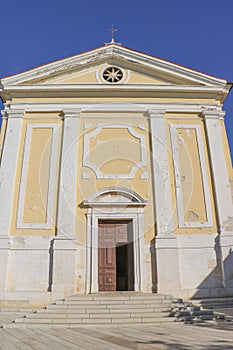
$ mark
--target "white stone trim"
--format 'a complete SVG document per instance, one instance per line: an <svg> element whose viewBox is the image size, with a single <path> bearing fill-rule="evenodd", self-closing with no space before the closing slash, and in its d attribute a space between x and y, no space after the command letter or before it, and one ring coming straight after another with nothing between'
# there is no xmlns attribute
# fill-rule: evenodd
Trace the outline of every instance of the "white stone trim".
<svg viewBox="0 0 233 350"><path fill-rule="evenodd" d="M125 207L122 213L117 212L117 213L112 212L108 213L109 209L106 206L106 213L104 213L104 208L101 209L102 213L94 209L91 210L91 216L92 220L91 231L89 228L90 222L90 218L87 224L88 228L87 233L87 241L89 245L91 241L91 247L87 246L87 272L86 293L93 293L98 292L98 220L103 220L108 219L115 220L119 219L132 220L133 222L133 230L134 252L134 291L137 292L146 290L146 284L144 278L145 269L144 267L145 263L144 258L144 238L143 213L141 213L139 208L133 212ZM90 279L90 282L87 280Z"/></svg>
<svg viewBox="0 0 233 350"><path fill-rule="evenodd" d="M145 136L137 133L134 129L132 125L126 124L98 124L96 128L90 133L84 135L84 145L83 162L83 166L92 169L95 174L97 179L133 179L137 170L147 165L146 158L146 141ZM90 162L88 156L89 158L89 140L95 137L99 134L102 129L127 129L132 136L140 140L140 159L141 161L134 166L129 174L102 174L99 168L95 164Z"/></svg>
<svg viewBox="0 0 233 350"><path fill-rule="evenodd" d="M0 175L0 211L1 215L0 228L1 236L8 237L10 233L10 226L12 212L12 208L14 192L15 180L17 168L17 162L18 158L20 141L21 137L22 119L23 114L21 113L16 116L16 118L12 117L8 119L5 134L4 146L2 152L1 166Z"/></svg>
<svg viewBox="0 0 233 350"><path fill-rule="evenodd" d="M92 103L58 103L47 103L27 102L29 103L21 102L11 102L11 110L15 110L17 109L21 111L21 113L25 111L30 112L61 111L67 108L72 109L79 109L86 113L91 112L124 112L137 113L141 111L143 113L151 109L154 110L166 110L166 112L201 113L205 108L210 108L217 112L221 110L221 106L220 108L219 105L211 103L205 103L204 107L202 103L191 102L187 103L183 102L151 103L137 103L133 104L127 103L104 103L100 104ZM173 119L179 119L183 120L187 118L175 118ZM92 116L88 116L88 118L92 118ZM193 120L195 118L189 118Z"/></svg>
<svg viewBox="0 0 233 350"><path fill-rule="evenodd" d="M17 218L17 229L51 229L53 221L53 206L55 194L55 189L56 167L58 147L58 130L60 125L56 124L28 124L27 127L25 141L22 172L19 194L19 200ZM26 193L26 184L30 153L30 149L32 133L32 129L53 129L52 137L51 150L49 177L48 195L47 202L47 206L46 223L27 223L23 222L24 206L25 197Z"/></svg>
<svg viewBox="0 0 233 350"><path fill-rule="evenodd" d="M41 66L19 74L2 79L2 83L4 87L11 84L19 84L23 82L29 82L37 78L45 78L55 74L61 73L82 67L88 66L91 62L100 63L104 60L112 59L120 61L130 62L132 64L139 65L151 70L151 69L160 74L164 75L168 74L176 78L183 78L192 82L197 82L205 85L209 84L210 85L224 86L228 83L226 80L217 78L173 63L142 53L114 44L108 44L110 45L100 47L90 51Z"/></svg>
<svg viewBox="0 0 233 350"><path fill-rule="evenodd" d="M232 235L233 231L233 225L232 221L233 215L233 206L232 197L229 180L227 166L222 137L222 128L219 120L224 116L225 112L223 111L206 110L202 112L205 119L205 124L210 157L211 168L213 179L213 184L215 196L216 210L218 222L218 226L220 231L219 233L229 234Z"/></svg>
<svg viewBox="0 0 233 350"><path fill-rule="evenodd" d="M133 113L142 113L146 112L146 108L147 107L142 104L133 103L115 102L110 102L112 103L108 103L92 104L84 105L82 108L82 112L89 113L96 113L94 112L101 113L106 113L108 112L115 113L123 112L128 113L126 112ZM116 117L119 118L119 117L120 116ZM125 115L124 118L125 120Z"/></svg>
<svg viewBox="0 0 233 350"><path fill-rule="evenodd" d="M123 68L118 65L113 64L109 63L107 64L105 64L104 67L100 67L96 72L96 79L98 83L111 85L118 84L127 84L129 80L130 76L130 71ZM122 71L123 75L122 79L119 82L113 83L106 81L103 77L103 72L110 67L115 67Z"/></svg>
<svg viewBox="0 0 233 350"><path fill-rule="evenodd" d="M172 148L173 160L175 177L176 193L177 203L178 221L179 227L183 228L187 227L192 228L209 227L213 227L212 209L211 204L210 192L207 169L206 163L207 161L205 157L204 147L202 135L202 129L201 125L187 124L171 124L170 129ZM182 189L180 184L181 180L180 171L178 166L179 160L176 129L183 129L187 130L192 129L196 130L197 144L200 160L201 172L201 176L203 185L204 197L206 212L207 221L190 222L184 221L185 212L184 211L182 197Z"/></svg>
<svg viewBox="0 0 233 350"><path fill-rule="evenodd" d="M122 194L124 197L128 198L128 203L140 205L144 205L146 202L142 197L133 191L127 188L121 187L108 187L110 188L105 188L100 190L93 194L86 200L84 202L85 205L90 205L90 203L95 203L96 206L99 202L97 202L98 198L104 195L106 195L110 193ZM102 202L99 203L102 203L104 205L106 205L106 201ZM118 202L114 202L114 205L116 205L117 203ZM118 203L118 204L122 204L123 203Z"/></svg>
<svg viewBox="0 0 233 350"><path fill-rule="evenodd" d="M78 150L78 143L79 121L80 112L79 110L72 112L65 111L64 118L63 130L62 147L61 155L60 174L59 191L58 202L58 211L57 234L59 236L69 237L70 238L75 239L76 215L76 196L78 183L77 178Z"/></svg>
<svg viewBox="0 0 233 350"><path fill-rule="evenodd" d="M150 110L148 114L150 121L150 134L152 149L151 156L151 163L153 180L155 216L155 220L157 224L157 236L165 236L169 237L174 234L174 229L172 217L173 215L173 210L171 197L170 182L169 168L168 161L168 152L166 136L165 121L165 110Z"/></svg>
<svg viewBox="0 0 233 350"><path fill-rule="evenodd" d="M93 293L98 292L98 221L107 219L116 220L121 219L132 220L133 224L134 259L134 291L138 292L146 291L145 268L144 241L144 212L141 206L143 201L140 196L134 193L134 197L139 199L137 207L130 207L128 203L118 203L118 207L116 202L110 203L105 202L105 206L99 207L94 205L99 202L93 202L95 200L102 194L107 194L116 190L116 188L108 188L94 194L89 198L92 202L84 201L84 205L89 206L87 216L87 227L86 232L87 236L86 265L86 284L85 282L86 293ZM124 195L127 195L132 198L132 191L126 189L118 189L119 193L124 190Z"/></svg>
<svg viewBox="0 0 233 350"><path fill-rule="evenodd" d="M144 93L149 92L173 92L196 93L211 93L228 94L228 88L224 86L216 85L218 86L207 86L199 85L201 86L189 85L159 85L149 84L145 85L139 84L132 84L112 85L108 84L104 85L94 84L50 84L48 85L42 84L40 85L7 85L4 90L0 89L0 91L3 94L9 93L26 92L30 95L30 92L36 93L35 92L52 92L54 93L63 91L64 95L67 92L78 92L97 91L106 92L104 91L122 92L126 93L127 91L134 92L143 91Z"/></svg>

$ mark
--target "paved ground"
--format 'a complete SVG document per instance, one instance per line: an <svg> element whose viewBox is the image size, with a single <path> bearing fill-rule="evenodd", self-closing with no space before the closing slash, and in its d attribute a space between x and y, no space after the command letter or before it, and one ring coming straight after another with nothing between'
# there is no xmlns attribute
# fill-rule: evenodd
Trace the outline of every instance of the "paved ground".
<svg viewBox="0 0 233 350"><path fill-rule="evenodd" d="M0 328L0 350L84 350L125 350L129 349L138 350L160 349L175 350L189 350L193 349L214 350L226 350L233 349L233 322L205 322L197 325L193 325L173 322L166 324L159 324L152 326L142 325L122 327L106 327L84 328L62 329L43 328L27 329L4 329ZM9 313L0 312L0 325L4 323L9 323L15 318L24 314L23 312L17 313L13 312ZM226 310L228 314L233 314L233 309Z"/></svg>
<svg viewBox="0 0 233 350"><path fill-rule="evenodd" d="M205 326L186 325L178 323L150 326L131 326L116 328L107 327L91 328L57 329L0 329L0 350L68 350L72 349L99 350L125 350L129 349L142 350L154 349L187 350L194 349L217 350L224 350L233 349L233 328L217 329L213 326Z"/></svg>

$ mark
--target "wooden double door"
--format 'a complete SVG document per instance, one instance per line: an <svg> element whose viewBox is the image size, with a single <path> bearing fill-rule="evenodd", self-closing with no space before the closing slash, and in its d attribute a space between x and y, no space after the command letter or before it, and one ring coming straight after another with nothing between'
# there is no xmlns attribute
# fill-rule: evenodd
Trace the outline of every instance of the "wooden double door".
<svg viewBox="0 0 233 350"><path fill-rule="evenodd" d="M122 220L99 220L98 229L98 277L99 291L127 291L134 290L134 259L133 244L132 221Z"/></svg>

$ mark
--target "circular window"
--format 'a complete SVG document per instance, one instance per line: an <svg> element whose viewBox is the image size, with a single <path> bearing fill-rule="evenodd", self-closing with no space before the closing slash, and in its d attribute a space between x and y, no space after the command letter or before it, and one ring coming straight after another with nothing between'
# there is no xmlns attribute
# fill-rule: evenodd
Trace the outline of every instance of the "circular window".
<svg viewBox="0 0 233 350"><path fill-rule="evenodd" d="M104 80L109 83L117 83L122 80L123 76L123 74L122 70L117 67L113 67L113 66L105 69L102 75Z"/></svg>

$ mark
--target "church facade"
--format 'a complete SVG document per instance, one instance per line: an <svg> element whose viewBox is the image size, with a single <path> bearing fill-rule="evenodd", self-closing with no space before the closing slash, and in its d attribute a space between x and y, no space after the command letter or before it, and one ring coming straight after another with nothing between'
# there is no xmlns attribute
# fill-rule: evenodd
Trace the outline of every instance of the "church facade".
<svg viewBox="0 0 233 350"><path fill-rule="evenodd" d="M231 188L232 180L232 169L222 107L231 86L226 80L213 77L113 43L105 46L1 79L0 92L4 105L0 142L1 147L0 190L0 298L2 302L9 303L43 305L62 297L74 294L127 291L161 293L186 298L233 296L233 209Z"/></svg>

